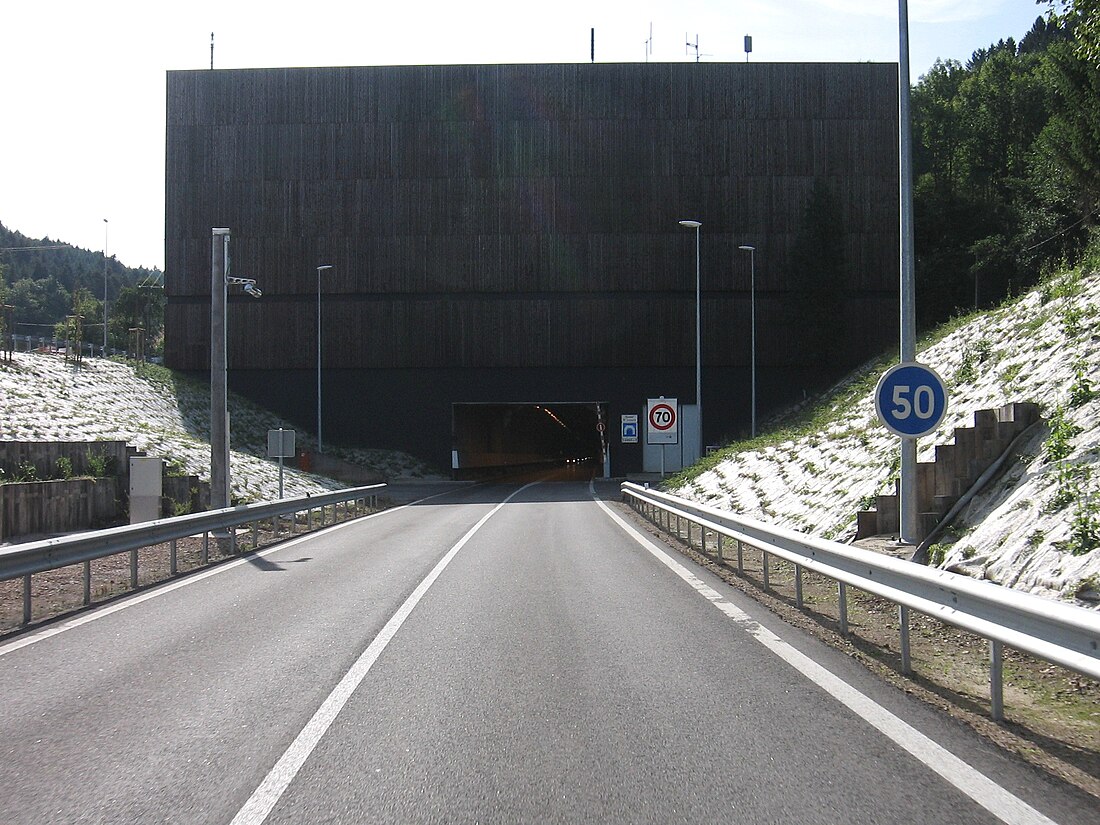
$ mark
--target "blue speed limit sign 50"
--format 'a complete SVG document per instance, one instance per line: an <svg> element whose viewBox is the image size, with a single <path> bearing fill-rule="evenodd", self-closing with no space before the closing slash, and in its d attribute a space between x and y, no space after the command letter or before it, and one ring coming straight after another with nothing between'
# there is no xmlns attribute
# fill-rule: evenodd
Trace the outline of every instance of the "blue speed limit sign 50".
<svg viewBox="0 0 1100 825"><path fill-rule="evenodd" d="M877 414L884 425L893 432L903 437L919 437L933 432L941 422L947 410L947 395L943 381L933 369L917 363L910 362L900 364L887 371L879 381L875 396Z"/></svg>

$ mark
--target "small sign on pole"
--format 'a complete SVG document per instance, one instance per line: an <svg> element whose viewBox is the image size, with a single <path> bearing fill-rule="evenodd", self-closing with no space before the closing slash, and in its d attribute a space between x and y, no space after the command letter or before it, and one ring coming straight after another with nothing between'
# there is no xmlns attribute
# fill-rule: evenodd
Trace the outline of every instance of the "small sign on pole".
<svg viewBox="0 0 1100 825"><path fill-rule="evenodd" d="M621 443L638 443L639 439L638 430L638 414L628 415L625 414L621 416Z"/></svg>
<svg viewBox="0 0 1100 825"><path fill-rule="evenodd" d="M276 430L268 430L268 458L279 458L279 498L283 499L284 487L284 467L283 458L294 458L296 449L295 438L295 431L280 428Z"/></svg>

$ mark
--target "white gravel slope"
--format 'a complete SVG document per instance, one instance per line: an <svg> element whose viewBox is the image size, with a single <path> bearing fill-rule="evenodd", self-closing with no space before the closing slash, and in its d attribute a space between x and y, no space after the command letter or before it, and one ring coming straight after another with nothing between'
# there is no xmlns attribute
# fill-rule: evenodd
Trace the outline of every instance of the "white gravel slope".
<svg viewBox="0 0 1100 825"><path fill-rule="evenodd" d="M0 363L0 440L37 441L123 440L150 455L163 457L187 472L209 480L209 386L178 377L159 367L146 367L141 376L130 363L87 357L78 368L59 354L15 353L12 364ZM267 430L294 426L238 397L230 395L232 497L244 501L272 500L278 497L278 463L265 457ZM428 469L416 458L394 451L328 449L332 453L374 470L386 478L427 475ZM288 497L348 486L330 479L285 468L284 490ZM316 444L308 434L297 432L297 445L308 449Z"/></svg>
<svg viewBox="0 0 1100 825"><path fill-rule="evenodd" d="M948 386L949 408L944 422L935 435L919 440L918 460L933 461L935 445L952 442L955 426L972 426L974 411L1018 401L1039 402L1046 418L1060 405L1078 433L1069 440L1069 455L1062 461L1049 461L1045 449L1050 429L1042 428L995 483L974 499L953 525L962 538L945 549L943 566L1040 594L1074 601L1078 593L1091 597L1078 603L1097 606L1091 595L1100 589L1100 548L1075 556L1064 549L1075 522L1100 515L1100 274L1070 271L1003 307L975 317L918 353L918 360L936 370ZM827 431L763 449L736 453L674 493L688 498L815 535L846 541L854 535L855 515L875 494L892 492L899 452L898 439L877 422L872 391L845 410L835 409L835 422ZM1053 503L1067 469L1076 473L1077 492L1064 507ZM1081 386L1091 387L1092 399L1080 404Z"/></svg>

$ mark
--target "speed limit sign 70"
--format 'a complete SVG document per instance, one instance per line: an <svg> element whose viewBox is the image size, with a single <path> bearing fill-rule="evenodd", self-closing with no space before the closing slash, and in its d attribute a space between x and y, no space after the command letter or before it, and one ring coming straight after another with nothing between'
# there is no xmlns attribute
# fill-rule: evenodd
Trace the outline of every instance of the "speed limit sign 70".
<svg viewBox="0 0 1100 825"><path fill-rule="evenodd" d="M939 426L947 410L947 394L943 381L935 371L928 367L914 362L905 362L897 365L886 372L880 380L875 394L876 410L882 423L894 433L903 437L914 438L929 434Z"/></svg>
<svg viewBox="0 0 1100 825"><path fill-rule="evenodd" d="M677 399L660 398L647 400L647 443L652 444L673 444L678 443L678 404Z"/></svg>

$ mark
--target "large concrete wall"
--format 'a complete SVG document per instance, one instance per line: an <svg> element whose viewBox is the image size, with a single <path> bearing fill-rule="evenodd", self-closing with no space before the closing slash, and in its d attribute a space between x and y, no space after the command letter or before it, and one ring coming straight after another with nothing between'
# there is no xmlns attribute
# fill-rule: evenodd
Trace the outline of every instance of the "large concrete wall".
<svg viewBox="0 0 1100 825"><path fill-rule="evenodd" d="M231 227L234 274L258 278L265 293L262 301L230 300L230 379L311 426L318 263L336 267L324 276L324 369L333 373L330 438L412 449L442 464L451 402L639 399L656 393L694 398L695 236L676 221L700 219L704 383L705 440L734 433L748 416L750 268L740 244L756 245L757 352L763 404L776 404L896 338L897 250L896 66L884 64L684 64L388 67L173 72L169 74L166 181L166 360L171 367L203 371L209 364L210 228ZM843 253L842 308L821 321L839 343L833 363L820 363L789 311L799 299L791 259L815 180L825 184L834 198ZM408 405L394 399L412 397L434 413L412 432Z"/></svg>

